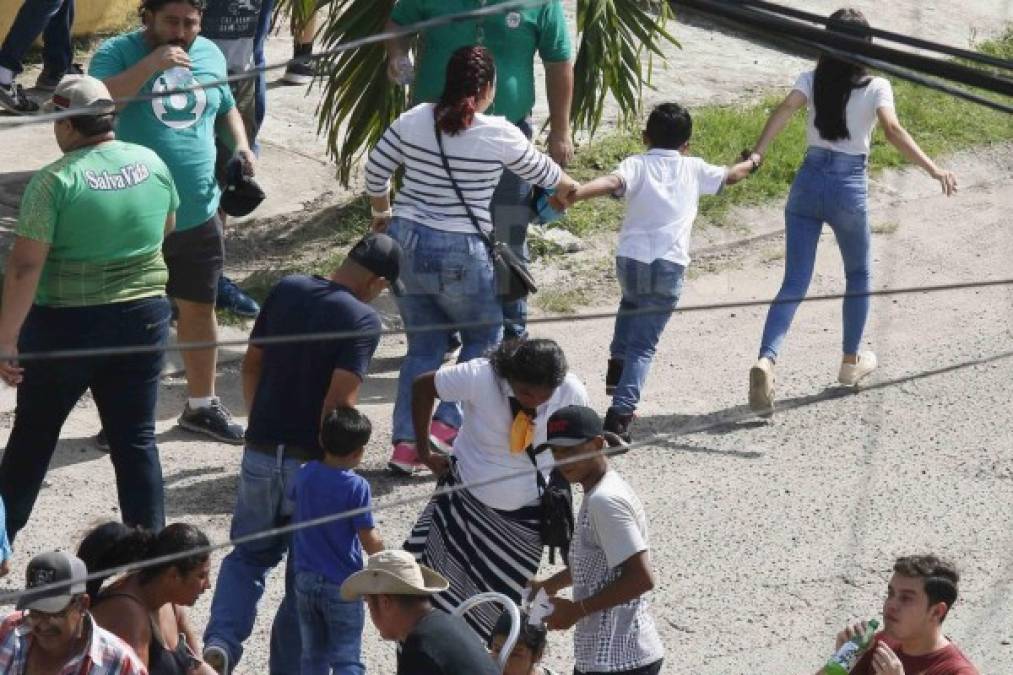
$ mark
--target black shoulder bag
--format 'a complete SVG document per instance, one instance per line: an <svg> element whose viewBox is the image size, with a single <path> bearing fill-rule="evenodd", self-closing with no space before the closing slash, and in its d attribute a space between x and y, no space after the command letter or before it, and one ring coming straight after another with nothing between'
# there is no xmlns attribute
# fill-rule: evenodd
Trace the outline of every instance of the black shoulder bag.
<svg viewBox="0 0 1013 675"><path fill-rule="evenodd" d="M564 563L568 565L569 552L574 530L573 500L571 486L557 469L552 469L548 483L538 467L535 450L529 445L525 450L535 468L536 478L540 499L541 520L540 533L543 545L549 547L549 562L555 565L555 550L559 549Z"/></svg>
<svg viewBox="0 0 1013 675"><path fill-rule="evenodd" d="M505 244L496 240L494 236L486 233L481 227L453 176L449 162L443 147L442 134L437 124L434 124L434 130L439 151L443 165L454 191L464 207L474 227L485 244L492 262L497 292L507 302L515 301L526 297L530 294L537 292L537 287L532 276L518 256Z"/></svg>

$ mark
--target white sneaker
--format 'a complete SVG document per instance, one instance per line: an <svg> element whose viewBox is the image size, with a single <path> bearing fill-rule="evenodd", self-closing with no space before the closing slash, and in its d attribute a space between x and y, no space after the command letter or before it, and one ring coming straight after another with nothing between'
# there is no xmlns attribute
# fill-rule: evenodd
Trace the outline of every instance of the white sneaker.
<svg viewBox="0 0 1013 675"><path fill-rule="evenodd" d="M767 417L774 411L774 386L773 363L769 358L764 357L759 359L750 370L749 377L749 406L752 411Z"/></svg>
<svg viewBox="0 0 1013 675"><path fill-rule="evenodd" d="M856 386L864 378L875 370L877 366L877 359L874 353L870 351L858 352L858 362L854 364L842 363L840 369L838 377L838 382L843 385L848 386Z"/></svg>
<svg viewBox="0 0 1013 675"><path fill-rule="evenodd" d="M208 645L204 650L202 655L204 662L220 675L229 675L229 662L228 655L224 649L217 645Z"/></svg>

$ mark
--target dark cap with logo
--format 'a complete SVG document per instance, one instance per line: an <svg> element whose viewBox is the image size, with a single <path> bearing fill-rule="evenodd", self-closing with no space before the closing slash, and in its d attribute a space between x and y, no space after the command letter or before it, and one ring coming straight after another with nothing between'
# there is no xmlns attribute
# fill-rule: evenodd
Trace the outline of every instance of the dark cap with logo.
<svg viewBox="0 0 1013 675"><path fill-rule="evenodd" d="M546 445L564 447L571 447L579 445L604 434L602 418L592 409L585 406L570 405L559 409L550 416L547 422L547 434Z"/></svg>
<svg viewBox="0 0 1013 675"><path fill-rule="evenodd" d="M399 278L403 257L402 249L396 240L383 233L369 233L357 242L348 254L348 258L352 260L377 276L387 280L393 293L400 296L404 291L404 287Z"/></svg>
<svg viewBox="0 0 1013 675"><path fill-rule="evenodd" d="M226 178L222 190L220 205L223 211L227 214L234 217L243 217L252 212L265 199L266 194L257 182L251 177L244 174L242 162L236 157L230 160L226 168Z"/></svg>
<svg viewBox="0 0 1013 675"><path fill-rule="evenodd" d="M36 610L48 613L55 613L64 610L74 597L86 593L86 580L88 572L84 562L75 556L62 552L51 552L38 555L31 560L26 570L26 589L30 590L37 587L47 587L54 584L60 584L52 588L46 588L35 593L27 593L18 600L17 610Z"/></svg>

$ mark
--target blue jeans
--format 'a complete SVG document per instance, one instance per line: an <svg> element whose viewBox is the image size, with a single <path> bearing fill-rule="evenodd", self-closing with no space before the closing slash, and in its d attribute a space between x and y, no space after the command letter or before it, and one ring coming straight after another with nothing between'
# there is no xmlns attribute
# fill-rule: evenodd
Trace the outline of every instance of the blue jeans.
<svg viewBox="0 0 1013 675"><path fill-rule="evenodd" d="M457 362L462 363L482 355L499 342L502 334L502 309L495 292L492 264L486 247L479 235L439 231L404 218L394 217L387 232L402 246L404 254L399 278L407 291L396 298L407 332L408 352L401 368L393 417L393 442L413 441L415 437L412 423L411 390L416 376L440 368L450 335L450 330L414 330L420 327L439 325L483 322L484 325L460 329L463 345ZM458 403L443 401L434 417L458 429L462 421Z"/></svg>
<svg viewBox="0 0 1013 675"><path fill-rule="evenodd" d="M266 65L265 44L270 28L271 17L273 8L273 0L263 0L254 41L254 62L256 67L262 68ZM260 70L255 85L255 128L259 131L266 116L266 71Z"/></svg>
<svg viewBox="0 0 1013 675"><path fill-rule="evenodd" d="M817 249L823 223L828 223L835 235L844 263L847 296L843 302L843 354L857 354L869 312L870 302L868 295L850 295L869 293L871 282L870 228L868 218L866 157L810 147L792 185L785 211L786 229L785 275L775 302L768 311L759 355L775 361L800 302L806 295L813 273Z"/></svg>
<svg viewBox="0 0 1013 675"><path fill-rule="evenodd" d="M303 646L301 666L301 675L364 675L365 668L361 660L361 640L365 619L365 603L361 600L347 602L342 600L339 585L328 582L322 575L306 572L298 572L295 579L301 641Z"/></svg>
<svg viewBox="0 0 1013 675"><path fill-rule="evenodd" d="M622 296L610 348L610 356L623 362L622 374L614 394L611 408L621 415L632 414L636 409L659 340L678 302L682 289L685 266L659 258L649 264L619 255L616 259L617 276L621 287Z"/></svg>
<svg viewBox="0 0 1013 675"><path fill-rule="evenodd" d="M530 198L532 186L507 169L505 169L494 193L490 205L497 240L507 243L518 257L525 262L529 261L528 249L526 241L527 231L531 218ZM527 305L525 298L515 301L502 303L504 326L504 339L518 338L526 335ZM532 136L531 118L526 118L514 124L530 139Z"/></svg>
<svg viewBox="0 0 1013 675"><path fill-rule="evenodd" d="M203 638L206 646L214 644L227 651L231 667L238 663L243 653L242 643L251 635L256 617L257 605L264 592L267 573L278 565L290 548L291 536L285 535L239 544L224 558L218 576L208 624ZM274 456L246 448L243 455L236 504L231 525L230 539L288 524L292 518L293 505L285 496L293 478L302 465L301 460L284 458L281 452ZM285 596L278 608L272 625L270 649L270 675L298 675L301 650L298 619L293 586L294 572L290 560L286 563Z"/></svg>
<svg viewBox="0 0 1013 675"><path fill-rule="evenodd" d="M0 494L7 507L7 531L11 542L27 523L52 458L64 422L85 391L90 388L108 438L123 522L159 531L164 525L164 484L154 432L156 402L164 354L160 351L152 353L45 360L24 360L24 379L18 388L14 423L0 467ZM111 304L62 308L33 306L21 331L18 348L21 353L70 349L166 344L171 310L165 296Z"/></svg>
<svg viewBox="0 0 1013 675"><path fill-rule="evenodd" d="M43 57L44 69L53 74L65 73L72 63L73 51L71 40L71 31L74 19L74 0L25 0L16 17L0 49L0 66L9 69L17 76L23 69L22 60L35 39L41 34L44 42Z"/></svg>

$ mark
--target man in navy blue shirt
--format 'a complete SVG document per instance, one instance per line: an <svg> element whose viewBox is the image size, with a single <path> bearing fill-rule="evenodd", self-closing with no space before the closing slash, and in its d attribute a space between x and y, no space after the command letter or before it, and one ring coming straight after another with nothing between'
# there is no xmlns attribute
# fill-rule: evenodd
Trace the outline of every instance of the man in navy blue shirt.
<svg viewBox="0 0 1013 675"><path fill-rule="evenodd" d="M242 366L243 393L249 415L236 504L230 534L232 539L288 523L292 515L292 504L286 497L292 480L303 463L323 457L318 434L323 416L339 407L353 407L379 340L381 325L377 313L367 304L389 285L395 293L401 288L398 279L402 254L398 244L386 235L373 233L360 240L330 278L289 275L277 283L268 296L252 331L251 339L308 333L355 332L352 337L286 344L249 345ZM204 658L217 672L228 675L242 656L242 643L250 636L268 572L278 564L290 547L290 536L279 536L237 545L222 563L204 639ZM277 611L271 631L270 670L271 675L299 674L300 666L299 622L294 603L292 560L286 566L286 596Z"/></svg>

